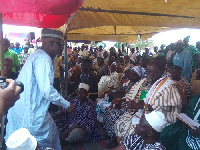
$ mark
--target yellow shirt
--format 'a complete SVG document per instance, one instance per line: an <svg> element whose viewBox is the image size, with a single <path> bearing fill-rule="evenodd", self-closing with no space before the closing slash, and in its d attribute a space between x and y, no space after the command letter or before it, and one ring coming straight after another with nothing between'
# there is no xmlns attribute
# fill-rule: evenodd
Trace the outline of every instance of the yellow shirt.
<svg viewBox="0 0 200 150"><path fill-rule="evenodd" d="M54 78L56 78L60 77L59 71L59 67L62 67L63 65L62 60L62 56L61 56L57 58L57 63L56 67L55 74Z"/></svg>

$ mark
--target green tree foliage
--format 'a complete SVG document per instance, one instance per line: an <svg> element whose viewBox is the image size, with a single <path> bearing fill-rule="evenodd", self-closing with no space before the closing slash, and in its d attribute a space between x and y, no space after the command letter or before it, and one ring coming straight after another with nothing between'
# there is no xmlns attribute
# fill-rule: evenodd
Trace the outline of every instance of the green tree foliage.
<svg viewBox="0 0 200 150"><path fill-rule="evenodd" d="M138 37L135 47L140 47L138 48L142 47L140 48L144 50L145 48L146 47L150 47L152 49L154 47L154 43L152 39L150 38L144 41L143 40L140 44L140 37L138 34Z"/></svg>

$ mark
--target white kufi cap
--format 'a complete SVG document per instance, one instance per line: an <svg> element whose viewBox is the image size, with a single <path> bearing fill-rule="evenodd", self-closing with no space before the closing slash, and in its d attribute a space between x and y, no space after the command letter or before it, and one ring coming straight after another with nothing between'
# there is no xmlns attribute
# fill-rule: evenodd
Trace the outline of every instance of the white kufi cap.
<svg viewBox="0 0 200 150"><path fill-rule="evenodd" d="M145 117L148 122L152 127L152 128L158 132L162 132L162 130L166 125L167 124L165 116L162 112L158 111L152 111L151 113L147 114L145 114Z"/></svg>
<svg viewBox="0 0 200 150"><path fill-rule="evenodd" d="M79 85L79 89L82 88L88 91L89 89L89 85L84 83L80 83Z"/></svg>
<svg viewBox="0 0 200 150"><path fill-rule="evenodd" d="M20 129L19 129L10 135L6 143L7 148L10 150L35 150L37 146L37 141L35 137L31 135L27 128L22 128Z"/></svg>

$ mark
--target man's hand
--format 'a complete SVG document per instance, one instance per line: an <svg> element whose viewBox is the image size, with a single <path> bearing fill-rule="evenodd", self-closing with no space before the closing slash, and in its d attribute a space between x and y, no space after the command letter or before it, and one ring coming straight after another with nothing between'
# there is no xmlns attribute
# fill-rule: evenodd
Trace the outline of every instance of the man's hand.
<svg viewBox="0 0 200 150"><path fill-rule="evenodd" d="M133 100L128 100L130 101L123 102L121 106L123 109L134 109L138 110L139 109L143 109L145 104L144 105L144 101L142 100L137 103ZM151 105L148 105L148 109L149 111L153 111L153 109Z"/></svg>
<svg viewBox="0 0 200 150"><path fill-rule="evenodd" d="M118 98L114 98L112 101L111 105L111 109L112 107L119 108L121 107L121 103L126 99Z"/></svg>
<svg viewBox="0 0 200 150"><path fill-rule="evenodd" d="M122 99L120 98L115 98L111 101L113 102L111 103L116 105L121 103L122 101Z"/></svg>
<svg viewBox="0 0 200 150"><path fill-rule="evenodd" d="M123 109L135 109L135 106L138 104L134 101L125 101L127 102L123 102L121 106Z"/></svg>
<svg viewBox="0 0 200 150"><path fill-rule="evenodd" d="M68 113L73 113L75 111L75 107L74 104L70 103L70 106L67 110Z"/></svg>
<svg viewBox="0 0 200 150"><path fill-rule="evenodd" d="M5 89L1 89L0 87L0 114L2 117L4 113L5 114L8 110L11 106L12 107L15 103L20 97L21 88L18 86L16 86L16 82L14 80L8 79L5 81L9 83L9 84Z"/></svg>

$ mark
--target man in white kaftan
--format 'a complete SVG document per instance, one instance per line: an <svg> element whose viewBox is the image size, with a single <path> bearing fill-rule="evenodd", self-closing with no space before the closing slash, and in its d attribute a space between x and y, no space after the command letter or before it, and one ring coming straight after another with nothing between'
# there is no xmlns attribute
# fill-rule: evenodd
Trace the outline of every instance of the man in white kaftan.
<svg viewBox="0 0 200 150"><path fill-rule="evenodd" d="M24 85L24 92L20 95L21 97L15 104L8 112L7 119L8 117L8 122L6 128L6 141L10 135L15 131L20 128L27 128L30 132L37 140L40 146L41 150L43 150L47 147L51 147L55 150L61 150L60 142L56 125L53 120L49 112L47 111L51 101L54 104L59 105L67 109L72 107L69 102L64 99L53 87L54 72L52 60L52 56L45 50L39 49L30 55L20 73L17 80L22 82ZM57 41L52 41L48 43L53 45L50 49L55 49ZM51 43L54 42L54 44Z"/></svg>

